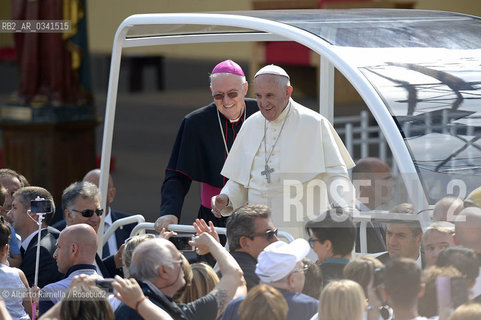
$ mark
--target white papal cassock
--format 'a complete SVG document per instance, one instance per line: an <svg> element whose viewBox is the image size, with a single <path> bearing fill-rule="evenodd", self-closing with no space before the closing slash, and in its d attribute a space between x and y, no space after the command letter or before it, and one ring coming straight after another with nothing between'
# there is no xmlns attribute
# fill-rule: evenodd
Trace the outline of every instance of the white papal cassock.
<svg viewBox="0 0 481 320"><path fill-rule="evenodd" d="M332 192L328 194L328 189L333 181L340 182L352 187L346 170L355 166L348 152L332 126L326 118L290 99L289 103L276 120L268 122L259 111L247 119L240 131L225 162L221 174L229 179L221 192L229 197L229 205L220 213L224 216L230 215L234 209L246 204L265 204L271 207L274 225L281 230L289 232L295 237L304 236L304 225L307 220L328 209L331 201L342 203L341 199ZM271 175L271 183L267 183L266 176L261 174L265 169L265 161L269 157L268 166L274 169ZM353 194L344 193L344 198L348 205L352 205ZM280 132L279 141L275 142ZM264 137L265 127L267 139ZM285 119L284 127L281 131Z"/></svg>

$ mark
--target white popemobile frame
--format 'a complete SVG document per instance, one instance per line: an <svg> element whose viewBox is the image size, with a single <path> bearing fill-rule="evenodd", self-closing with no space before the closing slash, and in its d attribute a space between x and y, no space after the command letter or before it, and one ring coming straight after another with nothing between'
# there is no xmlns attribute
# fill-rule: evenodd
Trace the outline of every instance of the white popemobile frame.
<svg viewBox="0 0 481 320"><path fill-rule="evenodd" d="M414 204L417 213L429 207L426 196L418 190L423 190L420 180L412 179L418 175L415 166L401 134L396 125L382 98L373 86L352 62L347 54L342 52L343 47L334 46L319 36L288 23L273 21L270 15L273 11L255 11L255 15L251 12L138 14L128 17L120 25L115 35L112 52L103 137L101 164L100 191L106 195L111 153L121 58L123 48L180 44L259 41L295 41L309 48L320 55L320 83L319 112L330 120L333 121L334 67L341 72L357 91L371 111L390 147L404 183L410 186L407 190L410 201ZM179 28L186 27L198 30L181 33L171 32L172 26ZM97 234L102 235L104 215ZM210 27L219 27L224 31L212 31ZM101 252L103 242L99 240L99 252ZM379 14L380 9L370 9ZM361 239L365 244L365 232ZM302 10L306 12L312 14L312 10ZM143 32L132 35L132 31ZM394 11L383 11L387 13Z"/></svg>

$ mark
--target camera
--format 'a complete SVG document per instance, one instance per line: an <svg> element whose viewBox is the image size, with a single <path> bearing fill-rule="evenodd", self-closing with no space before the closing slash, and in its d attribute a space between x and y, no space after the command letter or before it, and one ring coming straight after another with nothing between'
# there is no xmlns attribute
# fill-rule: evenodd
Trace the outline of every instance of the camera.
<svg viewBox="0 0 481 320"><path fill-rule="evenodd" d="M171 237L169 240L176 246L176 248L182 252L189 251L195 251L195 248L190 245L189 242L192 238L193 234L179 234L179 235Z"/></svg>
<svg viewBox="0 0 481 320"><path fill-rule="evenodd" d="M50 200L40 199L34 199L36 200L32 200L30 204L31 206L30 210L32 214L33 213L43 213L47 214L52 212L52 204Z"/></svg>
<svg viewBox="0 0 481 320"><path fill-rule="evenodd" d="M192 234L179 234L179 235L172 237L169 239L184 256L189 262L189 263L193 263L198 262L197 252L195 251L195 247L191 246L189 243L190 240L192 240Z"/></svg>
<svg viewBox="0 0 481 320"><path fill-rule="evenodd" d="M96 285L101 289L110 293L112 293L114 290L112 284L114 281L114 279L110 278L108 279L97 279L96 281Z"/></svg>

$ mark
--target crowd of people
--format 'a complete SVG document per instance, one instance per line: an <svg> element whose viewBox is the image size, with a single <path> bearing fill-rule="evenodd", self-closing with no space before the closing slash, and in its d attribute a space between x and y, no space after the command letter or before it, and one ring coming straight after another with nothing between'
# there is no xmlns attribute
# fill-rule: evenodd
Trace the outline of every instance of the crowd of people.
<svg viewBox="0 0 481 320"><path fill-rule="evenodd" d="M216 65L210 77L213 103L186 116L175 141L162 189L161 215L155 223L155 233L131 236L134 224L122 226L106 241L100 257L98 229L105 213L105 233L113 222L129 215L111 209L116 189L110 176L107 194L102 198L98 187L100 172L97 168L87 173L82 181L74 182L63 190L61 208L64 220L50 225L56 208L52 195L44 188L30 185L25 177L10 169L0 169L0 201L2 205L0 223L0 319L13 319L216 319L377 320L381 319L412 320L434 319L451 320L481 319L481 189L473 191L466 199L445 197L435 205L430 226L424 230L416 219L397 219L386 223L370 222L367 226L367 253L359 255L359 224L353 220L354 213L380 209L407 216L415 213L410 203L395 204L390 197L392 178L388 165L378 158L364 158L354 163L335 131L325 118L295 102L291 97L290 77L281 67L270 65L259 70L254 78L256 100L246 99L248 85L242 68L230 59ZM190 257L172 240L176 233L168 230L168 226L179 222L183 200L193 180L201 182L201 202L198 217L193 223L196 234L187 244L196 250ZM348 171L352 168L352 180L368 181L356 196ZM315 199L299 195L314 186L319 190ZM280 240L279 230L290 232L295 238L292 242ZM48 212L39 212L35 204L39 201L48 202ZM226 228L225 239L216 232L218 225ZM286 180L289 193L298 193L286 198Z"/></svg>

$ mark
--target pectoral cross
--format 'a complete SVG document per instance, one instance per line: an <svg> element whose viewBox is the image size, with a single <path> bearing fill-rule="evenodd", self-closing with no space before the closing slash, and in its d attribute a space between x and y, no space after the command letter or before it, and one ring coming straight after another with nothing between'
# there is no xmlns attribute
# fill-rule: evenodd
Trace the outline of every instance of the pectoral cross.
<svg viewBox="0 0 481 320"><path fill-rule="evenodd" d="M271 183L271 178L270 174L274 171L274 169L269 167L266 163L265 166L265 170L263 171L261 171L261 175L265 175L266 177L267 183Z"/></svg>

